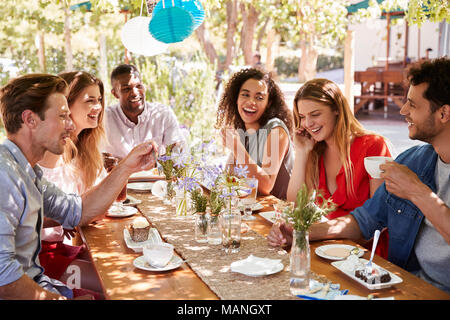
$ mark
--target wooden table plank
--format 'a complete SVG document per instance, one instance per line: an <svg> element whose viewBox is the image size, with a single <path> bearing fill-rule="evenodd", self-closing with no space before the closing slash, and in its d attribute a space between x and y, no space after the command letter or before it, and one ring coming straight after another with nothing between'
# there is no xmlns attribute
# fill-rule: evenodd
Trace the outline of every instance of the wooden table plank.
<svg viewBox="0 0 450 320"><path fill-rule="evenodd" d="M133 267L133 260L143 254L137 253L126 247L123 237L123 228L132 221L136 216L127 218L106 218L88 226L82 227L80 231L82 237L88 248L102 284L106 298L119 300L126 299L168 299L172 300L183 299L219 299L198 276L185 264L175 270L158 273L141 270ZM372 294L378 297L394 296L396 300L413 299L450 299L449 295L397 266L377 256L373 259L375 263L403 278L403 282L390 288L378 290L369 290L347 276L331 265L331 261L317 256L314 251L317 246L332 243L343 243L355 245L353 241L347 240L311 241L311 270L317 274L325 276L330 280L336 283L340 283L342 289L349 289L349 294L364 296ZM256 221L244 221L251 228L262 235L266 236L270 230L271 223L255 213ZM264 197L260 199L265 207L264 211L273 210L272 204L277 200L273 197ZM155 196L148 193L129 192L131 195L138 199ZM364 258L368 259L370 254L366 250ZM149 210L141 206L140 210Z"/></svg>

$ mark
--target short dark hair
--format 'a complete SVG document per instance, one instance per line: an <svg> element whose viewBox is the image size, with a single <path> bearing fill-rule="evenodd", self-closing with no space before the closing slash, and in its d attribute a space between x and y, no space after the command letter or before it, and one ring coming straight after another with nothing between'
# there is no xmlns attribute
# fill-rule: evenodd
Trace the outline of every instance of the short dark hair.
<svg viewBox="0 0 450 320"><path fill-rule="evenodd" d="M430 101L431 109L432 114L442 106L446 104L450 105L450 60L446 57L442 57L431 60L428 60L411 65L407 73L407 77L410 84L415 86L423 83L427 83L428 87L424 93L424 98Z"/></svg>
<svg viewBox="0 0 450 320"><path fill-rule="evenodd" d="M5 128L8 133L13 134L19 131L22 126L22 113L26 110L30 110L38 115L42 121L45 119L45 112L48 108L47 99L50 95L56 92L66 94L67 88L67 84L65 80L58 76L47 74L30 74L12 79L3 87L0 90L0 107Z"/></svg>
<svg viewBox="0 0 450 320"><path fill-rule="evenodd" d="M113 82L119 75L126 74L132 74L137 77L141 80L141 77L139 72L136 66L129 64L122 64L113 69L113 70L110 77L111 84L113 84Z"/></svg>

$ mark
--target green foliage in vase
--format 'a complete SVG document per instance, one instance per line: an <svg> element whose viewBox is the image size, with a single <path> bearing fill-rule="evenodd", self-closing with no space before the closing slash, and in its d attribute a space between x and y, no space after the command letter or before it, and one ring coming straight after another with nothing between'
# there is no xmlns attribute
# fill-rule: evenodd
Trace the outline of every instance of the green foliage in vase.
<svg viewBox="0 0 450 320"><path fill-rule="evenodd" d="M190 192L191 194L191 198L194 208L194 213L199 213L199 212L203 213L207 211L206 210L208 202L208 198L207 196L203 194L202 190L198 188L195 188L194 190Z"/></svg>
<svg viewBox="0 0 450 320"><path fill-rule="evenodd" d="M311 193L305 184L304 184L297 193L296 202L296 206L291 210L287 210L284 212L288 223L291 223L296 231L308 231L312 224L318 222L322 216L326 215L335 210L336 206L331 199L325 199L320 191L313 190ZM316 201L320 199L322 201Z"/></svg>
<svg viewBox="0 0 450 320"><path fill-rule="evenodd" d="M220 191L213 188L210 190L209 205L211 210L211 214L214 215L218 215L225 206L224 198L219 195L221 195Z"/></svg>

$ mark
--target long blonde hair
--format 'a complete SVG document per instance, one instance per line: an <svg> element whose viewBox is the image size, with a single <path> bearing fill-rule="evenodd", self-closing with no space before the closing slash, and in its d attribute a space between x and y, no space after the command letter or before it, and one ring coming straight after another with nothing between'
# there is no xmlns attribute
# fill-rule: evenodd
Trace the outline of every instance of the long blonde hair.
<svg viewBox="0 0 450 320"><path fill-rule="evenodd" d="M85 88L94 85L98 85L100 92L102 109L98 117L98 127L83 129L78 136L73 135L71 141L67 146L63 155L64 162L73 166L74 170L81 178L83 185L83 189L87 190L93 186L97 178L100 174L103 168L103 159L100 150L100 146L105 136L105 131L103 123L104 107L104 87L102 81L89 73L80 71L68 72L59 74L69 85L69 92L67 98L69 108Z"/></svg>
<svg viewBox="0 0 450 320"><path fill-rule="evenodd" d="M347 184L347 192L354 195L353 184L353 167L350 157L350 149L352 141L356 137L374 133L365 129L359 122L351 111L348 103L337 84L329 80L317 78L306 82L297 92L294 99L294 106L293 111L295 128L300 128L300 120L297 105L300 100L306 100L315 101L329 106L332 111L337 111L337 117L334 132L334 141L339 151L339 159L343 165ZM319 167L318 163L321 156L324 154L326 147L325 141L316 143L308 159L306 169L306 183L308 187L317 189L319 184Z"/></svg>

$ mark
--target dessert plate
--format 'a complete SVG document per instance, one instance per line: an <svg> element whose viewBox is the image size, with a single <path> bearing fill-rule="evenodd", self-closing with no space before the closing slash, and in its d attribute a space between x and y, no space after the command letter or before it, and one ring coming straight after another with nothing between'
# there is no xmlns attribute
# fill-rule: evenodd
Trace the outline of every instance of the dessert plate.
<svg viewBox="0 0 450 320"><path fill-rule="evenodd" d="M142 203L142 201L133 197L129 195L127 195L127 199L122 203L124 206L135 206Z"/></svg>
<svg viewBox="0 0 450 320"><path fill-rule="evenodd" d="M258 214L265 219L273 224L274 223L276 222L276 212L274 211L265 211L263 212L259 212Z"/></svg>
<svg viewBox="0 0 450 320"><path fill-rule="evenodd" d="M326 259L333 260L343 260L347 258L350 254L351 250L355 248L354 246L343 244L328 244L330 245L325 245L318 247L315 249L315 253L319 256ZM364 251L360 248L357 256L360 257L364 255Z"/></svg>
<svg viewBox="0 0 450 320"><path fill-rule="evenodd" d="M137 208L136 208L132 206L121 206L123 207L112 205L108 210L105 216L117 218L122 217L128 217L133 215L137 213L138 212Z"/></svg>
<svg viewBox="0 0 450 320"><path fill-rule="evenodd" d="M164 267L160 268L154 267L147 263L144 256L141 256L137 258L133 261L133 265L137 268L148 271L157 271L155 272L167 271L175 269L179 267L183 264L183 260L179 257L175 255L174 255L167 265Z"/></svg>
<svg viewBox="0 0 450 320"><path fill-rule="evenodd" d="M134 183L129 183L127 184L127 188L130 190L138 191L142 192L151 191L153 184L154 183L146 182L132 182Z"/></svg>
<svg viewBox="0 0 450 320"><path fill-rule="evenodd" d="M263 209L264 207L261 203L257 202L256 203L252 205L252 211L257 211Z"/></svg>
<svg viewBox="0 0 450 320"><path fill-rule="evenodd" d="M277 273L284 269L284 265L282 264L280 259L276 259L262 258L251 255L245 259L236 261L230 264L231 271L254 277L261 276L269 275Z"/></svg>
<svg viewBox="0 0 450 320"><path fill-rule="evenodd" d="M140 182L147 181L152 181L159 180L164 178L164 176L160 176L158 170L156 169L150 169L152 170L147 170L136 172L130 175L129 180L131 182L135 182L142 181Z"/></svg>
<svg viewBox="0 0 450 320"><path fill-rule="evenodd" d="M127 228L124 228L124 239L127 246L129 248L136 252L142 252L143 250L143 246L147 244L156 243L161 243L163 242L156 228L151 228L149 231L148 239L146 241L138 242L133 241Z"/></svg>
<svg viewBox="0 0 450 320"><path fill-rule="evenodd" d="M393 273L385 269L380 267L374 263L371 263L373 267L389 273L392 279L388 282L382 283L370 284L355 276L354 274L354 270L349 270L341 266L346 262L344 261L335 261L330 264L351 278L370 290L374 290L386 288L390 287L396 284L403 282L403 280L399 277ZM368 260L360 258L360 262L367 265Z"/></svg>

